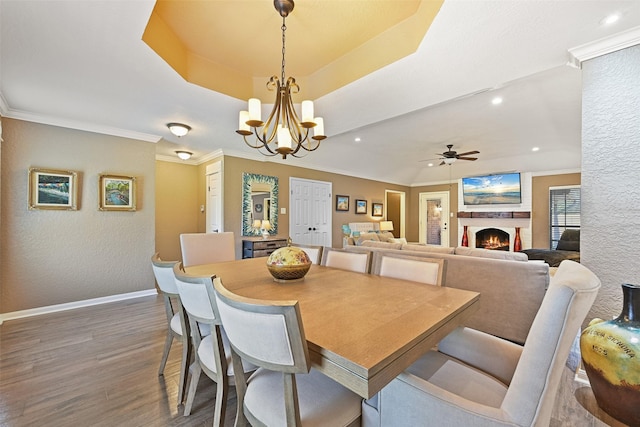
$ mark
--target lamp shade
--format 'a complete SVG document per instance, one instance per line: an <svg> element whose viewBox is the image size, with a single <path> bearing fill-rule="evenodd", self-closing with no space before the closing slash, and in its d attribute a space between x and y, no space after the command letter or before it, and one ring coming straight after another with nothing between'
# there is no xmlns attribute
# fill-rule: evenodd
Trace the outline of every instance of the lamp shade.
<svg viewBox="0 0 640 427"><path fill-rule="evenodd" d="M380 231L392 231L393 229L393 222L391 221L381 221L380 224Z"/></svg>
<svg viewBox="0 0 640 427"><path fill-rule="evenodd" d="M271 228L272 228L269 220L263 220L261 226L262 229L267 230L271 230Z"/></svg>

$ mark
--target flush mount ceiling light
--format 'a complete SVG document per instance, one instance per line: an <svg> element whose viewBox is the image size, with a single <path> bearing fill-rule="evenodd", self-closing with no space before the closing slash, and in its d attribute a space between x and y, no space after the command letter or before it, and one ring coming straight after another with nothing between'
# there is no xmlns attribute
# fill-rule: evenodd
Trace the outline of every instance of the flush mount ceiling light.
<svg viewBox="0 0 640 427"><path fill-rule="evenodd" d="M193 154L192 152L181 150L174 151L178 156L180 159L184 160L188 160Z"/></svg>
<svg viewBox="0 0 640 427"><path fill-rule="evenodd" d="M277 92L273 108L266 122L261 121L261 101L255 97L248 100L248 111L241 111L239 115L239 128L236 132L242 136L247 145L260 151L263 155L272 156L280 154L284 160L289 155L296 157L303 157L308 152L316 150L319 146L321 141L325 140L323 118L314 116L313 102L309 100L302 101L301 108L301 119L295 109L291 95L300 91L294 77L285 78L285 33L286 29L285 20L294 8L294 0L274 0L274 6L283 19L282 28L282 57L281 80L274 74L266 84L268 90ZM254 135L254 143L246 139L249 135ZM313 137L308 133L313 128Z"/></svg>
<svg viewBox="0 0 640 427"><path fill-rule="evenodd" d="M181 137L186 135L191 129L191 127L185 124L172 122L173 123L167 123L167 126L171 132L173 134L178 137Z"/></svg>

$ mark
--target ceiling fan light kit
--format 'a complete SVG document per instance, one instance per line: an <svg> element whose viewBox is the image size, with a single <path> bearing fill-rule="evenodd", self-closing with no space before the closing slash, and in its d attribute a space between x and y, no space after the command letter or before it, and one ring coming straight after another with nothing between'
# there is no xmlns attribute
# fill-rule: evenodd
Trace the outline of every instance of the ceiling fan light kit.
<svg viewBox="0 0 640 427"><path fill-rule="evenodd" d="M286 29L285 20L294 8L294 0L274 0L274 7L283 19L282 28L282 63L280 80L275 74L266 84L268 90L277 92L273 108L266 122L261 121L261 101L255 97L248 100L248 110L239 112L239 129L235 131L242 136L246 144L252 148L258 149L263 155L269 156L282 155L283 160L289 155L296 157L303 157L308 152L316 150L319 146L321 141L325 138L323 117L314 117L313 101L307 100L303 101L301 105L301 119L298 115L294 106L291 94L300 92L294 77L285 78L285 33ZM251 135L255 135L253 143L246 139ZM314 130L313 135L309 135L310 129ZM263 147L267 152L262 151Z"/></svg>
<svg viewBox="0 0 640 427"><path fill-rule="evenodd" d="M447 146L448 150L440 154L442 161L439 165L443 165L445 164L449 165L453 164L457 160L462 160L473 161L477 160L477 157L467 157L471 155L479 154L480 152L476 150L458 154L457 152L452 150L454 144L448 144Z"/></svg>

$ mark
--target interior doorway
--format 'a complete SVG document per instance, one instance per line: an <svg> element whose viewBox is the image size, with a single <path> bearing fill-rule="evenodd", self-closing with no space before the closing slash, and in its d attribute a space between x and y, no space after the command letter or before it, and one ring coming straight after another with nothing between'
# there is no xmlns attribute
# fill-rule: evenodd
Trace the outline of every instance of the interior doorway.
<svg viewBox="0 0 640 427"><path fill-rule="evenodd" d="M396 238L403 237L405 236L405 199L406 195L405 192L390 190L385 190L385 217L387 221L392 221L394 228L392 232Z"/></svg>
<svg viewBox="0 0 640 427"><path fill-rule="evenodd" d="M450 223L449 192L430 192L428 193L420 193L419 218L419 242L434 245L446 247L450 247Z"/></svg>
<svg viewBox="0 0 640 427"><path fill-rule="evenodd" d="M207 197L206 200L206 233L212 233L224 231L223 214L223 186L222 161L217 161L206 166ZM201 210L205 208L203 206Z"/></svg>

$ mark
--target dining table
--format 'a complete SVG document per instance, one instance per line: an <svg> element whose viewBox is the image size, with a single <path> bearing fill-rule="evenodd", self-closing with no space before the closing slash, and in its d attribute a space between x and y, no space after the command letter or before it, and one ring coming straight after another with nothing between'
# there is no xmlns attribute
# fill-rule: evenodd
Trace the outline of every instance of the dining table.
<svg viewBox="0 0 640 427"><path fill-rule="evenodd" d="M461 325L478 308L480 293L441 286L436 286L365 273L358 273L314 264L302 279L283 282L275 280L268 271L265 258L253 258L225 262L185 267L187 275L219 277L226 288L237 295L261 300L298 301L312 368L318 370L364 398L370 398L457 327Z"/></svg>

